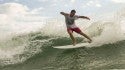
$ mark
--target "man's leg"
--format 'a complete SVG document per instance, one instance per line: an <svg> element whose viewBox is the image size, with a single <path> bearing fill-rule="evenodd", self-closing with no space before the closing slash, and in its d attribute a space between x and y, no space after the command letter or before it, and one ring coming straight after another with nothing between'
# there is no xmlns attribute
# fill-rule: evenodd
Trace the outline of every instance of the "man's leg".
<svg viewBox="0 0 125 70"><path fill-rule="evenodd" d="M68 35L69 33L71 40L72 38L73 46L77 45L76 44L76 40L73 35L73 32L70 30L68 30Z"/></svg>
<svg viewBox="0 0 125 70"><path fill-rule="evenodd" d="M89 39L89 43L93 42L92 41L89 37L90 36L88 36L84 33L78 28L75 28L74 31L79 34L83 36L88 39Z"/></svg>
<svg viewBox="0 0 125 70"><path fill-rule="evenodd" d="M88 40L89 38L89 43L93 42L92 41L91 38L81 31L79 34L87 38Z"/></svg>

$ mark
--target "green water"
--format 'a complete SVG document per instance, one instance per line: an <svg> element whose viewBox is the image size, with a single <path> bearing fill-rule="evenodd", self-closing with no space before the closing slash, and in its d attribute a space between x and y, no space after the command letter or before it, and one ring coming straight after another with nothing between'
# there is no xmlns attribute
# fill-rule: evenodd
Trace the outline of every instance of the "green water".
<svg viewBox="0 0 125 70"><path fill-rule="evenodd" d="M84 47L75 49L68 49L64 50L52 48L52 46L59 45L66 45L71 43L71 42L70 38L66 37L59 37L45 36L39 35L35 34L37 35L30 35L29 39L30 43L33 47L40 46L41 52L34 54L32 54L34 55L23 62L19 63L11 64L3 66L1 66L0 70L101 70L118 69L125 69L125 41L120 41L116 43L112 44L107 44L97 47L88 48ZM41 45L40 41L44 40L48 40L49 38L50 40ZM77 37L77 41L80 42L81 40L81 38L79 37ZM27 53L23 53L24 55L20 54L23 56L21 57L25 57ZM33 43L34 42L36 43ZM36 45L33 45L34 44Z"/></svg>

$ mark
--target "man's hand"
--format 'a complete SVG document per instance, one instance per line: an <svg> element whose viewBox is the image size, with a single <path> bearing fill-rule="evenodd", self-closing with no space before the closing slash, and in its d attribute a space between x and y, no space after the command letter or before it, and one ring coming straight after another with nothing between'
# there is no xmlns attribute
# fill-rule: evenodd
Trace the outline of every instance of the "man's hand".
<svg viewBox="0 0 125 70"><path fill-rule="evenodd" d="M69 14L62 12L61 12L59 13L63 15L65 16Z"/></svg>
<svg viewBox="0 0 125 70"><path fill-rule="evenodd" d="M64 15L64 12L60 12L60 14Z"/></svg>
<svg viewBox="0 0 125 70"><path fill-rule="evenodd" d="M90 20L89 16L88 18L87 16L86 19Z"/></svg>

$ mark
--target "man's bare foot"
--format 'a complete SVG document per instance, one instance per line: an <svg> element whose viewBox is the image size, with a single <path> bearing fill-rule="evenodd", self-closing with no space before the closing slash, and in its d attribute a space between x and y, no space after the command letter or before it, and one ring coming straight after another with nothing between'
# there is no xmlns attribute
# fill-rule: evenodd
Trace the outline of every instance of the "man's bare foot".
<svg viewBox="0 0 125 70"><path fill-rule="evenodd" d="M74 47L76 44L73 44Z"/></svg>
<svg viewBox="0 0 125 70"><path fill-rule="evenodd" d="M76 42L74 42L73 45L74 47L76 44Z"/></svg>
<svg viewBox="0 0 125 70"><path fill-rule="evenodd" d="M91 40L87 41L90 43L93 41Z"/></svg>

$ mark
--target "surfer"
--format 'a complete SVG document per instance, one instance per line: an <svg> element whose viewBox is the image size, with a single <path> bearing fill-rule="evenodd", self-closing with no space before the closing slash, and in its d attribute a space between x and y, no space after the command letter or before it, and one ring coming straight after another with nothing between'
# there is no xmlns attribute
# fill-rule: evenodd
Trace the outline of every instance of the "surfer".
<svg viewBox="0 0 125 70"><path fill-rule="evenodd" d="M76 44L76 40L73 35L73 31L74 31L79 34L83 36L89 40L88 42L91 43L92 42L91 38L81 31L80 28L75 25L75 20L79 18L81 18L85 19L90 20L90 18L85 16L79 16L75 15L76 11L75 10L71 10L70 14L63 12L61 12L59 13L65 16L65 20L67 28L67 31L70 36L70 37L72 40L74 47Z"/></svg>

